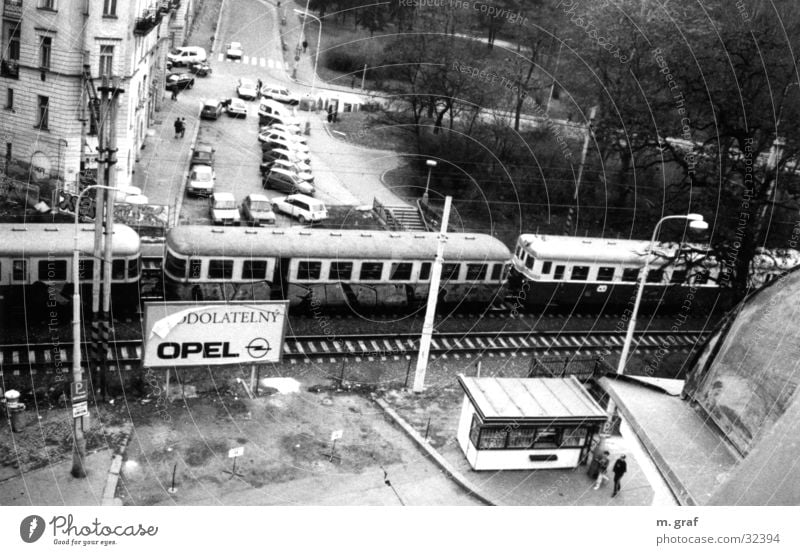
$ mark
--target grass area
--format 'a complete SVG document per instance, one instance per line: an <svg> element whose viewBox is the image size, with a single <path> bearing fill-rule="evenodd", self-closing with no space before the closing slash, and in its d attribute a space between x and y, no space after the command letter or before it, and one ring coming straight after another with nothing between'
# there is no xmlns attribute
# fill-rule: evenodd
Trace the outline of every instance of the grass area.
<svg viewBox="0 0 800 555"><path fill-rule="evenodd" d="M411 134L395 125L383 123L380 113L360 112L347 112L339 114L335 128L336 132L344 133L344 136L336 135L337 139L344 140L349 143L373 149L390 150L396 152L414 152L414 141Z"/></svg>

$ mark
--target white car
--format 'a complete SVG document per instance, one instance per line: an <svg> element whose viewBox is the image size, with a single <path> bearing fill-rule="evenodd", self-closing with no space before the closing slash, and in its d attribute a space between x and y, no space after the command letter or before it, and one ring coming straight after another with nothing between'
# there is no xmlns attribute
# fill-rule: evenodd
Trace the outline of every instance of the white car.
<svg viewBox="0 0 800 555"><path fill-rule="evenodd" d="M295 194L284 197L273 198L273 210L279 211L297 219L302 223L321 221L327 219L328 215L325 205L320 201L311 197L301 194Z"/></svg>
<svg viewBox="0 0 800 555"><path fill-rule="evenodd" d="M227 108L227 112L230 117L240 117L247 118L247 106L244 101L238 98L232 98Z"/></svg>
<svg viewBox="0 0 800 555"><path fill-rule="evenodd" d="M293 124L273 123L274 124L262 126L259 131L263 133L271 131L279 131L291 135L298 135L298 136L302 134L302 130L301 126L297 124Z"/></svg>
<svg viewBox="0 0 800 555"><path fill-rule="evenodd" d="M277 129L269 129L259 134L258 139L261 142L267 142L279 140L292 144L299 144L307 147L308 138L306 136L290 133Z"/></svg>
<svg viewBox="0 0 800 555"><path fill-rule="evenodd" d="M226 53L226 58L241 59L243 55L243 50L242 46L240 42L232 42L227 46Z"/></svg>
<svg viewBox="0 0 800 555"><path fill-rule="evenodd" d="M254 193L247 196L243 202L240 209L243 220L251 225L256 226L263 224L274 224L276 219L275 213L273 212L271 203L266 195Z"/></svg>
<svg viewBox="0 0 800 555"><path fill-rule="evenodd" d="M314 174L309 170L300 168L297 163L282 159L276 159L273 163L273 167L286 169L294 173L302 180L314 184Z"/></svg>
<svg viewBox="0 0 800 555"><path fill-rule="evenodd" d="M291 105L295 105L299 104L300 100L299 96L290 92L287 88L268 86L270 85L266 85L261 88L261 96L273 100Z"/></svg>
<svg viewBox="0 0 800 555"><path fill-rule="evenodd" d="M212 167L207 165L198 164L191 167L186 190L188 194L203 195L212 195L214 188L214 182L216 178Z"/></svg>
<svg viewBox="0 0 800 555"><path fill-rule="evenodd" d="M209 207L211 219L213 224L230 225L238 225L240 222L240 214L233 194L225 192L218 192L211 195Z"/></svg>
<svg viewBox="0 0 800 555"><path fill-rule="evenodd" d="M256 99L258 95L257 86L255 82L251 79L246 78L242 78L238 80L236 91L239 98L250 100Z"/></svg>

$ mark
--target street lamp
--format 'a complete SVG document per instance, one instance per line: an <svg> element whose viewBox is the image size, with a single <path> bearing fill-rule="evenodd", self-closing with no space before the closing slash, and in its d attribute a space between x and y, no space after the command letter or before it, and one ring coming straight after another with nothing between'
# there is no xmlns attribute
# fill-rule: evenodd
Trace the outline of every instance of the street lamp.
<svg viewBox="0 0 800 555"><path fill-rule="evenodd" d="M308 12L308 5L306 10L302 11L295 9L295 12L304 16L303 27L305 23L305 17L310 17L317 21L319 29L318 32L318 40L315 55L314 71L312 76L311 95L316 110L316 100L314 96L315 92L315 87L318 65L318 59L321 46L321 28L322 24L319 18ZM310 125L310 109L307 122L308 121Z"/></svg>
<svg viewBox="0 0 800 555"><path fill-rule="evenodd" d="M617 369L617 374L624 374L624 370L626 365L636 325L636 318L643 294L644 287L649 269L650 259L658 233L663 222L673 219L680 219L689 220L689 227L696 230L704 230L708 228L708 223L704 221L703 216L695 213L684 215L664 216L655 226L648 249L645 255L645 262L639 274L638 285L635 301L625 339L622 352Z"/></svg>
<svg viewBox="0 0 800 555"><path fill-rule="evenodd" d="M427 179L426 186L422 199L423 203L427 204L429 195L429 187L432 169L437 166L437 162L430 159L426 161L426 164L429 168Z"/></svg>
<svg viewBox="0 0 800 555"><path fill-rule="evenodd" d="M73 284L73 359L72 367L73 381L75 384L82 382L81 362L81 352L80 348L81 338L80 328L81 320L80 280L79 265L80 258L79 235L80 231L79 224L81 199L86 192L92 189L99 189L126 192L126 188L118 188L101 185L90 185L79 193L76 201L73 240L72 280ZM74 418L74 435L73 464L71 473L74 478L85 478L86 474L83 464L86 452L85 440L82 428L82 416L78 416Z"/></svg>

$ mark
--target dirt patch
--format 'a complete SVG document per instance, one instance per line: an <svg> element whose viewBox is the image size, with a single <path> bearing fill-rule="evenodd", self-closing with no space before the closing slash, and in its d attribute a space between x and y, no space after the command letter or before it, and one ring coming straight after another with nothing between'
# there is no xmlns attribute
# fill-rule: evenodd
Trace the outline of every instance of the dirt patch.
<svg viewBox="0 0 800 555"><path fill-rule="evenodd" d="M198 467L205 465L212 457L218 456L220 457L225 456L228 449L226 441L213 439L211 440L193 440L184 452L184 459L189 466Z"/></svg>

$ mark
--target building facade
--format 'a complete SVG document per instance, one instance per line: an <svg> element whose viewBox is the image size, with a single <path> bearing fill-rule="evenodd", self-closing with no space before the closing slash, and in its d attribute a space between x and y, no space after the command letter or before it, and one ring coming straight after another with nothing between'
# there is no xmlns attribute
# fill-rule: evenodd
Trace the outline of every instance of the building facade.
<svg viewBox="0 0 800 555"><path fill-rule="evenodd" d="M81 183L93 182L96 172L98 122L94 108L104 78L118 80L122 93L118 97L116 129L117 155L117 185L129 185L136 154L164 96L166 56L178 29L187 25L186 13L192 13L190 0L2 0L2 48L0 64L0 147L5 157L1 171L14 178L40 186L42 200L47 200L55 187L61 186L68 191L77 191Z"/></svg>

